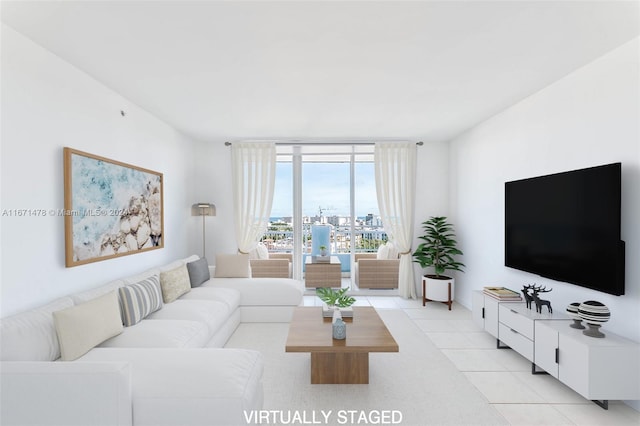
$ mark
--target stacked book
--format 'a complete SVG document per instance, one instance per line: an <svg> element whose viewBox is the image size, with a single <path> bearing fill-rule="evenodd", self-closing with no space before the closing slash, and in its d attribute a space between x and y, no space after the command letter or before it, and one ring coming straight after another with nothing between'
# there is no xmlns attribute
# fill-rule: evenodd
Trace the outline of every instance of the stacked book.
<svg viewBox="0 0 640 426"><path fill-rule="evenodd" d="M339 308L342 317L345 318L349 318L353 317L353 308L351 307L347 307L343 308ZM334 317L333 316L334 312L334 308L330 308L325 304L323 304L323 317L328 318Z"/></svg>
<svg viewBox="0 0 640 426"><path fill-rule="evenodd" d="M522 299L521 295L517 292L507 288L503 287L484 287L483 293L498 300L503 301L521 301Z"/></svg>

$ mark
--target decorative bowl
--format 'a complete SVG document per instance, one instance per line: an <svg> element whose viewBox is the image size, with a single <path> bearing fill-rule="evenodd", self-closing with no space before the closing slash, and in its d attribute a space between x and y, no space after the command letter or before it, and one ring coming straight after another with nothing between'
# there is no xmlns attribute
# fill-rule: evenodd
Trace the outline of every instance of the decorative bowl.
<svg viewBox="0 0 640 426"><path fill-rule="evenodd" d="M583 331L584 334L591 337L597 337L602 338L606 336L599 331L600 326L610 319L610 311L605 305L600 302L594 301L586 301L578 306L578 313L582 320L583 320L589 325L589 329Z"/></svg>
<svg viewBox="0 0 640 426"><path fill-rule="evenodd" d="M567 306L566 311L567 315L573 319L573 323L569 326L577 329L582 329L586 328L582 325L582 319L578 313L578 309L580 305L580 302L573 302Z"/></svg>

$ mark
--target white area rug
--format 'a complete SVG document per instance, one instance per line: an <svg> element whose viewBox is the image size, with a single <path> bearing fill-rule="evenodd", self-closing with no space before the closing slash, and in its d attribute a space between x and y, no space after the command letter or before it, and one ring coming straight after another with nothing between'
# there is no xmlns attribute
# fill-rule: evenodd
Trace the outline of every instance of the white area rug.
<svg viewBox="0 0 640 426"><path fill-rule="evenodd" d="M307 424L337 425L352 424L384 424L375 421L376 410L397 410L403 415L401 425L486 425L509 424L487 401L484 397L450 361L400 309L377 309L379 314L398 343L400 353L370 353L370 383L366 385L310 385L310 355L306 353L286 353L284 350L289 324L260 324L242 323L225 347L255 349L263 353L265 360L264 377L264 410L276 410L275 418L292 415L306 416ZM322 417L321 409L326 414L331 411L327 421ZM280 422L262 422L259 424L279 424ZM361 417L361 412L365 412L366 420ZM289 424L306 424L302 422L293 422Z"/></svg>

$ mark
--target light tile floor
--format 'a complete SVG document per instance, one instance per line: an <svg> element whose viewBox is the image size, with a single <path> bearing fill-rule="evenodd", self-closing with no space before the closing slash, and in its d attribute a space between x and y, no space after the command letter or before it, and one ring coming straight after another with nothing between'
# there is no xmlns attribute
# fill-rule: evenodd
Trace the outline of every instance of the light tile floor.
<svg viewBox="0 0 640 426"><path fill-rule="evenodd" d="M423 331L425 335L485 397L505 418L511 425L625 425L640 426L640 413L620 401L609 401L609 410L604 410L575 392L549 375L531 375L531 363L511 349L496 349L496 340L474 324L469 310L455 302L450 312L444 304L429 303L424 308L419 300L407 300L394 296L357 296L356 306L372 306L378 309L401 309ZM304 299L305 306L321 306L320 299L308 294Z"/></svg>

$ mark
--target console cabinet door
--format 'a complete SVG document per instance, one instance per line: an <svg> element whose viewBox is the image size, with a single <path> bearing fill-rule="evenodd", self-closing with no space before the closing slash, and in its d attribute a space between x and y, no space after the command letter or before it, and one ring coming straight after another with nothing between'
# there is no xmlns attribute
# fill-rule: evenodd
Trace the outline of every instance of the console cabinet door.
<svg viewBox="0 0 640 426"><path fill-rule="evenodd" d="M552 328L548 327L543 321L535 321L535 334L534 357L534 363L539 367L544 370L552 376L558 379L559 355L559 344L558 332Z"/></svg>
<svg viewBox="0 0 640 426"><path fill-rule="evenodd" d="M484 330L485 329L484 308L484 296L482 292L478 291L472 291L472 317L475 324L479 327Z"/></svg>
<svg viewBox="0 0 640 426"><path fill-rule="evenodd" d="M499 304L497 300L492 298L488 296L485 296L484 306L485 320L485 330L492 335L498 339L498 312Z"/></svg>
<svg viewBox="0 0 640 426"><path fill-rule="evenodd" d="M576 340L560 334L558 338L558 342L560 350L559 355L559 380L583 396L589 398L589 348Z"/></svg>
<svg viewBox="0 0 640 426"><path fill-rule="evenodd" d="M487 296L481 291L472 291L472 318L477 325L492 335L497 338L498 336L498 312L499 304L497 300L489 296Z"/></svg>
<svg viewBox="0 0 640 426"><path fill-rule="evenodd" d="M640 400L640 345L609 333L603 340L585 336L580 333L564 333L560 330L559 337L560 356L559 373L559 379L587 399L604 400Z"/></svg>

